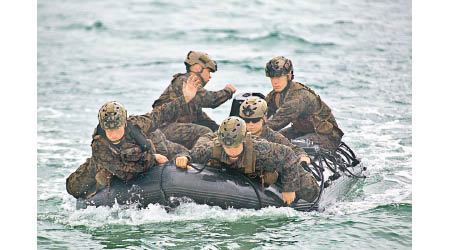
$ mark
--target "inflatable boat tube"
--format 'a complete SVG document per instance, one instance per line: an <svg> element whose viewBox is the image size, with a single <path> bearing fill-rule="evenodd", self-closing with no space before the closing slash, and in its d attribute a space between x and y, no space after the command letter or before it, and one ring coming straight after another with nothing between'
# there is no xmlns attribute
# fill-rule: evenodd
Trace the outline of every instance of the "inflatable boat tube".
<svg viewBox="0 0 450 250"><path fill-rule="evenodd" d="M153 167L149 171L135 179L126 183L116 179L112 183L110 189L104 188L88 200L81 199L77 200L77 207L81 208L87 206L113 206L114 204L125 205L138 204L139 207L146 207L150 204L159 204L172 207L177 205L179 198L187 197L195 203L216 206L223 208L243 208L258 209L269 206L280 207L288 206L281 200L281 188L278 183L262 188L261 183L236 171L203 166L199 164L191 164L194 168L188 170L179 168L172 163L167 163ZM318 210L319 206L324 207L321 202L331 203L347 192L355 182L355 178L346 178L342 176L339 180L325 188L325 192L321 196L319 201L310 203L298 198L289 206L300 211ZM363 170L359 167L355 167L356 173ZM327 192L332 189L336 189L335 192ZM331 198L329 194L336 197Z"/></svg>

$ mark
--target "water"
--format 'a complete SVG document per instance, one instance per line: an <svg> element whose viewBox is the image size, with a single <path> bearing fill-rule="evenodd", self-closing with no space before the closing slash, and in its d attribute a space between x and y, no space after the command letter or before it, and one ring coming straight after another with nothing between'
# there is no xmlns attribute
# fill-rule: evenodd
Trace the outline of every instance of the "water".
<svg viewBox="0 0 450 250"><path fill-rule="evenodd" d="M39 249L182 249L186 248L209 249L288 248L303 249L410 249L412 244L412 177L411 160L412 156L411 7L411 1L360 1L356 0L282 1L191 1L187 2L163 1L110 1L100 0L60 1L38 0L37 30L38 34L37 66L37 244ZM187 203L169 213L156 204L141 210L116 207L75 210L75 199L65 192L65 178L91 154L90 144L91 134L96 125L98 108L108 100L117 100L123 103L130 114L140 114L151 111L151 105L167 86L173 74L185 71L183 60L189 50L205 51L218 62L218 72L214 73L206 89L217 90L232 82L240 92L258 90L265 94L271 90L269 81L264 74L265 63L275 56L284 55L293 60L295 79L312 87L332 109L339 125L345 133L344 140L363 160L370 171L370 176L357 184L345 198L322 213L305 213L286 208L268 208L257 211L218 208ZM229 101L222 106L206 112L219 123L227 116L231 105Z"/></svg>

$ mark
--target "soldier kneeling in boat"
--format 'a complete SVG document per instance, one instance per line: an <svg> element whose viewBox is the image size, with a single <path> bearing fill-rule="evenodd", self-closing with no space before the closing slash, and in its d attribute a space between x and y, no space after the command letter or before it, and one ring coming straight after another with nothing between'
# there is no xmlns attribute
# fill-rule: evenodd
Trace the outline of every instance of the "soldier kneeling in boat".
<svg viewBox="0 0 450 250"><path fill-rule="evenodd" d="M110 186L111 180L114 176L127 182L157 163L164 163L168 161L167 156L171 158L180 153L188 152L186 148L171 142L167 140L158 128L164 121L174 121L180 116L189 112L187 105L194 97L201 81L193 75L183 85L183 96L165 104L159 109L143 115L127 117L127 112L123 105L116 101L108 102L101 107L98 114L99 124L94 132L91 145L92 149L92 156L65 180L67 192L77 198L89 198L101 188Z"/></svg>
<svg viewBox="0 0 450 250"><path fill-rule="evenodd" d="M269 142L247 133L246 124L241 118L232 116L224 120L220 126L218 132L218 136L212 140L199 140L189 152L189 155L180 154L176 159L176 166L186 168L188 161L200 163L204 163L208 161L218 161L228 167L236 169L246 174L251 177L260 177L262 184L272 184L277 181L281 181L282 191L282 198L285 203L290 204L295 200L296 196L309 202L313 202L319 193L318 183L313 180L307 182L303 181L301 177L304 171L298 164L300 164L297 156L292 149L287 146Z"/></svg>
<svg viewBox="0 0 450 250"><path fill-rule="evenodd" d="M294 77L293 72L293 68L291 60L281 56L272 59L267 63L265 68L266 76L270 78L273 89L266 97L268 108L268 115L269 119L266 123L268 127L279 132L289 139L293 139L301 137L311 140L322 148L334 152L339 145L344 134L338 125L331 110L325 102L311 89L305 85L298 82L292 81ZM290 124L292 126L285 127Z"/></svg>
<svg viewBox="0 0 450 250"><path fill-rule="evenodd" d="M201 108L216 108L232 97L236 90L232 84L226 84L222 90L216 91L209 91L204 88L211 78L211 73L217 72L217 66L216 61L212 60L209 55L203 52L194 51L190 51L184 61L187 73L179 73L174 75L170 84L156 101L152 105L154 109L158 109L161 105L170 101L182 95L181 87L183 82L190 76L198 76L201 81L201 86L195 99L202 106L189 105L190 112L180 117L174 122L166 122L161 126L161 130L169 140L180 144L190 149L195 143L199 137L213 131L217 131L219 125L204 112Z"/></svg>

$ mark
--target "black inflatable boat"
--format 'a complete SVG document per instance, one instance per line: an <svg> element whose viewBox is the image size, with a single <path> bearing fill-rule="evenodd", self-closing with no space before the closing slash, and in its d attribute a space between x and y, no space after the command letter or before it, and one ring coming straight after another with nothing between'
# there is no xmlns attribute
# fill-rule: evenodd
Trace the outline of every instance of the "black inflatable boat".
<svg viewBox="0 0 450 250"><path fill-rule="evenodd" d="M120 205L137 205L142 208L155 203L172 207L177 205L180 200L189 200L197 203L226 208L249 208L258 209L269 206L282 207L287 206L281 199L281 185L278 183L262 188L258 179L252 179L236 171L223 168L210 167L199 164L191 164L192 168L190 170L178 168L172 162L152 167L146 173L127 183L114 179L109 190L105 187L88 200L82 199L77 200L77 208L82 208L88 206L112 206L116 203ZM311 159L311 165L303 165L305 170L311 172L320 186L320 194L314 202L307 202L297 197L289 207L302 211L322 210L343 197L360 178L364 178L363 174L366 169L350 148L343 141L335 153L331 153L322 149L308 140L292 140L293 143L298 145L305 149ZM244 93L234 98L230 115L234 115L241 102L249 96L254 95L260 96L260 93Z"/></svg>

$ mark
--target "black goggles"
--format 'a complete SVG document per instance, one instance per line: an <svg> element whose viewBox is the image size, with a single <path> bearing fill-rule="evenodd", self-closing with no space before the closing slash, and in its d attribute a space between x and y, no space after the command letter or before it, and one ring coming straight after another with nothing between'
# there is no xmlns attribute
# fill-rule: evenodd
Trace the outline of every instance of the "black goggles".
<svg viewBox="0 0 450 250"><path fill-rule="evenodd" d="M241 118L247 123L251 123L249 122L253 123L257 123L258 122L263 118L261 117L257 118Z"/></svg>

